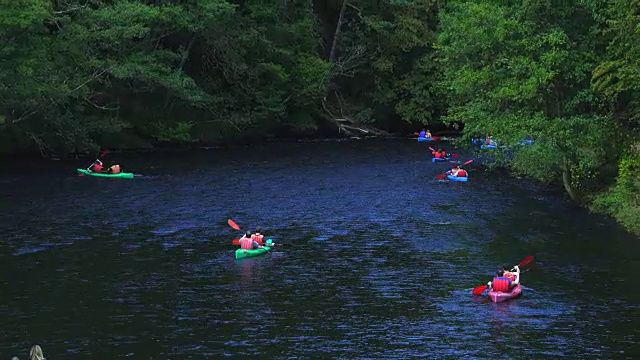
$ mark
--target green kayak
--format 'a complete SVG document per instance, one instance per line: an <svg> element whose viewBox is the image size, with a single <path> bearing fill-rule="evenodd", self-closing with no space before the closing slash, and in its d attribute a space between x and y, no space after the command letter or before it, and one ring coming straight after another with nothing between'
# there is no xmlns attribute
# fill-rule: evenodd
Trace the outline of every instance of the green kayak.
<svg viewBox="0 0 640 360"><path fill-rule="evenodd" d="M265 254L271 250L271 249L272 248L264 246L266 247L251 250L239 249L236 250L235 254L235 258L237 259L241 259L251 257L253 257Z"/></svg>
<svg viewBox="0 0 640 360"><path fill-rule="evenodd" d="M262 247L264 248L252 249L254 250L237 249L235 253L235 258L237 259L241 259L251 257L253 257L265 254L270 251L272 247L266 246ZM271 239L267 239L265 243L266 245L270 245L273 243Z"/></svg>
<svg viewBox="0 0 640 360"><path fill-rule="evenodd" d="M132 173L122 173L116 174L102 173L98 173L78 168L77 171L80 174L97 177L116 178L134 178L134 174Z"/></svg>

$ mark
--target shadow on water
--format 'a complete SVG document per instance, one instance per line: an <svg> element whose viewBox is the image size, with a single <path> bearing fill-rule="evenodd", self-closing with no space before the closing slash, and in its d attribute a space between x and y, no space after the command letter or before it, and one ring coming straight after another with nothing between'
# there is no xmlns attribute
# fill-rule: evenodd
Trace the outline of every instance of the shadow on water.
<svg viewBox="0 0 640 360"><path fill-rule="evenodd" d="M434 178L452 165L431 163L426 145L406 140L368 140L355 142L274 144L176 154L116 156L126 170L144 175L133 179L100 179L75 176L75 168L86 166L82 161L10 164L0 172L0 232L4 235L0 263L6 279L0 283L0 307L4 324L0 342L0 355L24 354L34 342L43 346L46 357L72 359L128 357L162 359L234 356L325 358L524 358L633 358L639 355L637 330L640 298L637 276L639 242L610 221L564 202L557 192L527 181L503 178L489 172L473 172L468 183L437 182ZM528 254L544 265L523 274L524 293L520 299L499 304L469 294L472 288L486 283L499 265L517 263ZM244 229L261 226L274 241L295 244L260 257L234 260L231 239L241 236L225 224L230 216Z"/></svg>

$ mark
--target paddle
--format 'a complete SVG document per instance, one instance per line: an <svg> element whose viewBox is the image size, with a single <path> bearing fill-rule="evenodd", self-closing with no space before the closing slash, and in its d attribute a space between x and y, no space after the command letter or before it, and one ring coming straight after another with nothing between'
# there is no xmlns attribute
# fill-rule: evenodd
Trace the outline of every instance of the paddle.
<svg viewBox="0 0 640 360"><path fill-rule="evenodd" d="M444 173L437 176L436 177L437 180L441 180L447 177L447 173ZM470 164L472 161L473 163L473 158L472 160L468 160L468 161L464 163L459 166L460 167Z"/></svg>
<svg viewBox="0 0 640 360"><path fill-rule="evenodd" d="M239 226L231 219L228 219L228 225L236 230L240 231L241 230Z"/></svg>
<svg viewBox="0 0 640 360"><path fill-rule="evenodd" d="M472 295L479 295L483 293L486 290L488 286L486 285L480 285L482 286L475 287L472 291ZM533 256L527 256L517 265L520 267L524 266L532 262L534 258Z"/></svg>
<svg viewBox="0 0 640 360"><path fill-rule="evenodd" d="M542 267L543 264L541 263L537 263L539 264L536 264L529 268L524 271L525 272L527 272L536 268L541 267Z"/></svg>
<svg viewBox="0 0 640 360"><path fill-rule="evenodd" d="M103 157L107 155L109 151L108 150L106 147L102 152L97 159L98 160L102 159ZM88 170L94 165L96 161L95 161L86 169ZM78 176L84 176L84 174L83 173L79 173Z"/></svg>
<svg viewBox="0 0 640 360"><path fill-rule="evenodd" d="M287 243L273 243L269 246L289 246L293 247L294 245ZM235 239L232 241L232 245L240 245L239 240L240 239Z"/></svg>

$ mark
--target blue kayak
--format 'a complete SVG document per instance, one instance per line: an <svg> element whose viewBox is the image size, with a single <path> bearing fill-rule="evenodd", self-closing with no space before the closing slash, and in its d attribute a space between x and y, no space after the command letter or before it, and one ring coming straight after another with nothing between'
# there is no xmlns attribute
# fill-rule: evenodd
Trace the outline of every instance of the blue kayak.
<svg viewBox="0 0 640 360"><path fill-rule="evenodd" d="M534 140L532 139L523 139L521 143L523 145L527 145L534 144Z"/></svg>
<svg viewBox="0 0 640 360"><path fill-rule="evenodd" d="M483 144L485 143L485 139L472 139L471 142L472 144L477 145Z"/></svg>
<svg viewBox="0 0 640 360"><path fill-rule="evenodd" d="M420 142L427 141L435 141L435 139L431 137L419 137L416 139Z"/></svg>
<svg viewBox="0 0 640 360"><path fill-rule="evenodd" d="M469 181L468 180L468 177L458 177L450 175L447 175L447 178L452 181L465 182Z"/></svg>
<svg viewBox="0 0 640 360"><path fill-rule="evenodd" d="M444 158L432 158L432 162L434 163L437 162L441 162L448 161L448 159Z"/></svg>
<svg viewBox="0 0 640 360"><path fill-rule="evenodd" d="M488 145L484 144L479 148L484 149L495 149L498 147L495 145Z"/></svg>

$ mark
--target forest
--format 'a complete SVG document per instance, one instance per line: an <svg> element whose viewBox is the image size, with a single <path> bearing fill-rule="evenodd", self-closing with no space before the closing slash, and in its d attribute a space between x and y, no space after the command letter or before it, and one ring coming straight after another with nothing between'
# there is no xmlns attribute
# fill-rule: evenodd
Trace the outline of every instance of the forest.
<svg viewBox="0 0 640 360"><path fill-rule="evenodd" d="M640 0L480 0L476 1L412 0L55 0L1 0L0 5L0 153L38 152L44 156L95 152L104 147L127 149L230 143L277 136L302 137L337 133L348 136L379 135L439 126L460 131L459 144L468 144L471 137L492 135L511 150L500 163L513 172L563 187L570 199L615 217L626 227L640 234L640 141ZM525 137L535 138L534 146L515 146Z"/></svg>

